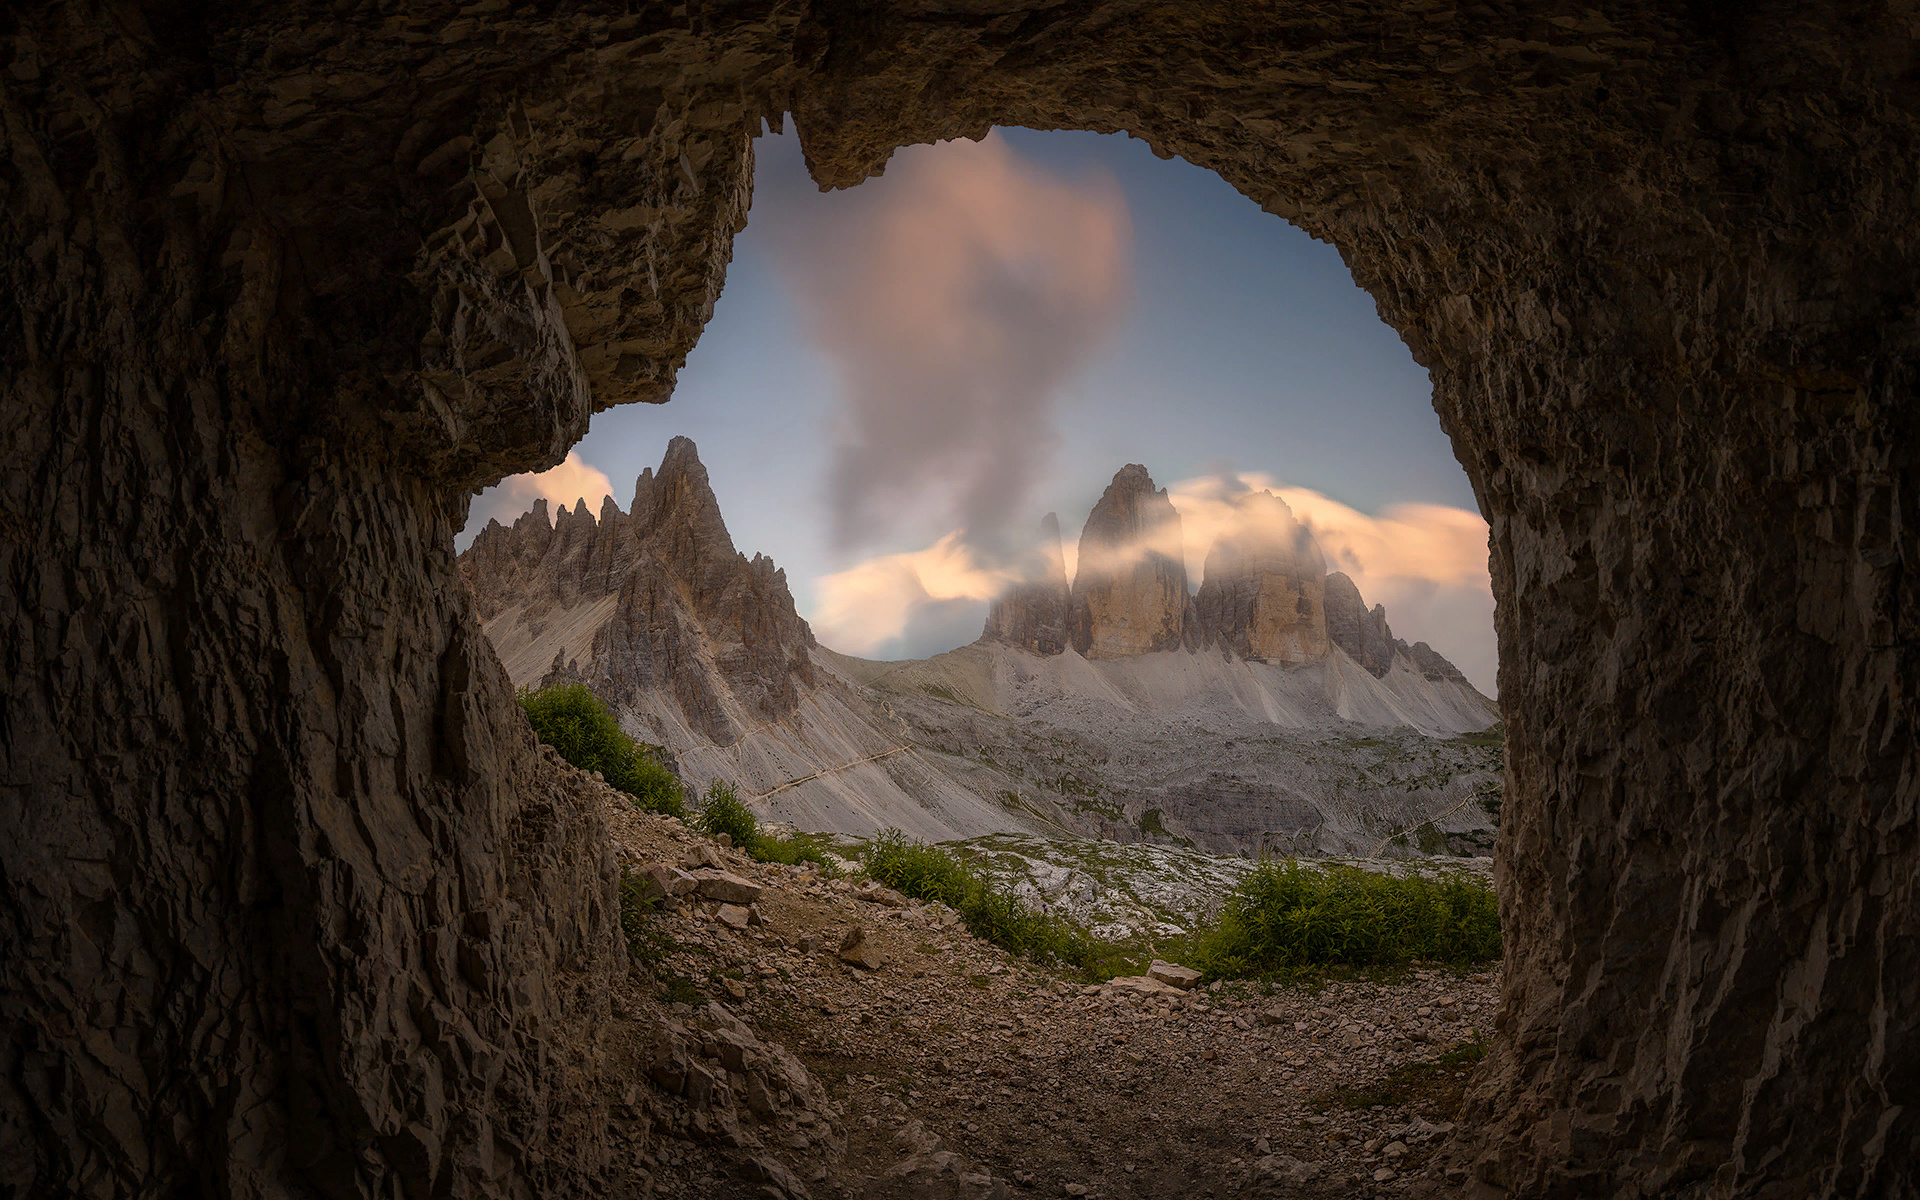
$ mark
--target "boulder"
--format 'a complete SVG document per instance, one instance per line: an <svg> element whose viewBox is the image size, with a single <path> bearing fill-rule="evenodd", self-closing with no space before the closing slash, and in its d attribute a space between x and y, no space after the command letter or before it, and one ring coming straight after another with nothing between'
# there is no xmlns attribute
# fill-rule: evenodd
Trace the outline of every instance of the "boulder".
<svg viewBox="0 0 1920 1200"><path fill-rule="evenodd" d="M1117 977L1109 981L1102 990L1119 993L1152 996L1181 996L1185 994L1183 989L1172 986L1149 976L1134 976L1132 977Z"/></svg>
<svg viewBox="0 0 1920 1200"><path fill-rule="evenodd" d="M910 899L898 891L877 883L870 883L856 892L856 899L895 908L905 908L911 905Z"/></svg>
<svg viewBox="0 0 1920 1200"><path fill-rule="evenodd" d="M878 948L867 940L864 928L855 925L844 937L838 951L838 957L843 961L870 971L879 969L886 963Z"/></svg>
<svg viewBox="0 0 1920 1200"><path fill-rule="evenodd" d="M1183 990L1191 989L1197 985L1201 978L1201 973L1185 966L1169 963L1156 959L1151 962L1148 974L1150 978Z"/></svg>
<svg viewBox="0 0 1920 1200"><path fill-rule="evenodd" d="M677 867L666 863L656 862L645 868L644 874L649 878L664 896L683 896L695 890L698 881L691 875Z"/></svg>
<svg viewBox="0 0 1920 1200"><path fill-rule="evenodd" d="M735 874L722 870L704 868L691 873L697 894L703 897L721 901L726 904L743 905L751 904L758 899L764 890L762 886Z"/></svg>

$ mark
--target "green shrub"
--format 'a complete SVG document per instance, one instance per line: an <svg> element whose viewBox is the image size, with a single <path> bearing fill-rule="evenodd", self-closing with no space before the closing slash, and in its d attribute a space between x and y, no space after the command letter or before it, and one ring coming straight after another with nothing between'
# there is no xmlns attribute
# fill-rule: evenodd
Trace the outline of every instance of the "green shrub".
<svg viewBox="0 0 1920 1200"><path fill-rule="evenodd" d="M651 752L621 730L612 712L581 683L518 692L517 698L539 740L551 746L568 762L581 770L599 771L609 785L629 795L638 807L651 812L684 816L683 790L679 781Z"/></svg>
<svg viewBox="0 0 1920 1200"><path fill-rule="evenodd" d="M1415 875L1400 877L1332 864L1314 870L1290 861L1262 863L1231 892L1219 922L1201 937L1194 967L1216 977L1265 976L1308 967L1398 964L1421 960L1457 965L1477 964L1498 957L1501 947L1497 905L1489 885L1463 872L1436 879Z"/></svg>
<svg viewBox="0 0 1920 1200"><path fill-rule="evenodd" d="M712 838L726 833L734 846L749 852L759 832L757 819L730 784L718 779L710 781L697 809L690 818L690 825Z"/></svg>
<svg viewBox="0 0 1920 1200"><path fill-rule="evenodd" d="M674 946L652 918L660 911L661 899L658 889L647 876L623 871L618 888L621 929L627 940L630 953L637 962L651 966L658 963Z"/></svg>
<svg viewBox="0 0 1920 1200"><path fill-rule="evenodd" d="M970 896L984 884L981 876L952 853L937 847L908 841L899 830L889 829L877 836L862 854L862 865L869 876L910 897L925 901L942 903L959 911Z"/></svg>
<svg viewBox="0 0 1920 1200"><path fill-rule="evenodd" d="M811 864L825 877L832 878L838 876L839 871L827 839L819 834L799 833L785 836L760 831L746 851L758 861L779 863L795 866L805 863Z"/></svg>
<svg viewBox="0 0 1920 1200"><path fill-rule="evenodd" d="M872 841L864 853L861 865L869 876L915 899L946 904L957 912L971 934L1035 961L1056 963L1090 973L1096 971L1111 955L1084 931L1058 917L1031 909L1005 884L974 869L946 849L908 841L899 830L887 829Z"/></svg>
<svg viewBox="0 0 1920 1200"><path fill-rule="evenodd" d="M825 876L832 877L838 874L829 840L824 835L801 833L784 836L761 830L755 815L730 784L716 779L710 781L698 807L688 820L694 828L710 837L727 834L731 843L758 861L796 865L811 863Z"/></svg>

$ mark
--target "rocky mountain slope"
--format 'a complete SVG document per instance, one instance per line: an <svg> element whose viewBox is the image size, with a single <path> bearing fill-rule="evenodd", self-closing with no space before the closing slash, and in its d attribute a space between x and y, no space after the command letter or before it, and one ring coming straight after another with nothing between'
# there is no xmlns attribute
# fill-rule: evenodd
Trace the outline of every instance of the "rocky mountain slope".
<svg viewBox="0 0 1920 1200"><path fill-rule="evenodd" d="M733 745L747 730L791 716L815 681L811 655L816 643L808 624L797 615L783 572L762 555L748 559L734 548L693 442L675 437L658 471L640 475L629 514L607 496L597 522L582 500L571 512L563 505L550 523L543 500L508 528L491 521L460 560L461 571L477 596L480 618L516 685L578 678L618 709L641 711L666 724L654 740L679 744Z"/></svg>
<svg viewBox="0 0 1920 1200"><path fill-rule="evenodd" d="M1217 854L1485 853L1491 844L1491 814L1472 797L1501 771L1494 708L1434 651L1393 639L1382 608L1368 610L1350 579L1326 572L1319 549L1277 498L1255 498L1251 521L1215 545L1197 596L1188 591L1178 514L1141 466L1124 467L1088 519L1071 583L1051 517L1032 578L995 603L979 642L927 660L876 664L818 645L772 561L736 552L692 442L675 438L658 472L640 476L631 513L607 499L596 519L583 502L548 521L542 505L507 527L491 522L460 560L484 622L516 686L582 680L612 705L635 736L668 747L689 780L728 779L766 816L807 829L863 835L891 826L927 841L1000 834L1082 835L1184 846Z"/></svg>

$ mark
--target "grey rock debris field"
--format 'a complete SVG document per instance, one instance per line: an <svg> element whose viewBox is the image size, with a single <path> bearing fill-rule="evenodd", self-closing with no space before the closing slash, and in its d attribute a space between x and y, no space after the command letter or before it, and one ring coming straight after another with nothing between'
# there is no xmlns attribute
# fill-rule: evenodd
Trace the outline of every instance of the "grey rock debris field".
<svg viewBox="0 0 1920 1200"><path fill-rule="evenodd" d="M763 926L732 927L718 902L691 890L645 922L652 951L615 988L614 1073L629 1072L630 1169L654 1197L762 1197L1081 1196L1136 1200L1172 1196L1401 1196L1448 1183L1433 1153L1449 1139L1466 1063L1433 1073L1438 1083L1388 1106L1349 1108L1333 1094L1377 1088L1389 1075L1484 1037L1498 993L1493 975L1418 969L1393 982L1332 982L1317 990L1232 985L1191 989L1144 977L1088 986L1037 968L973 937L945 906L907 902L805 869L753 862L735 850L718 850L673 819L639 813L608 792L608 823L622 867L635 873L720 857L731 875L758 884ZM1155 963L1154 976L1185 981L1177 964Z"/></svg>

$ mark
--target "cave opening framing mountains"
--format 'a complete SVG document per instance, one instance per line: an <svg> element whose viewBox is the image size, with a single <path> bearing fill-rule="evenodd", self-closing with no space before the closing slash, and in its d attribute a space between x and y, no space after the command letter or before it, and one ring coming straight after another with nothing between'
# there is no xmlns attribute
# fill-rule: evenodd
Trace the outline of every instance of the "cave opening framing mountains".
<svg viewBox="0 0 1920 1200"><path fill-rule="evenodd" d="M1333 244L1433 380L1435 406L1489 523L1508 767L1497 861L1507 945L1495 1034L1448 1155L1472 1197L1904 1197L1920 1184L1920 821L1918 405L1920 139L1912 16L1902 4L1120 4L599 6L101 5L48 0L0 24L6 218L0 221L1 656L0 1021L0 1184L28 1195L598 1195L618 1187L608 1116L623 1090L596 1052L607 976L626 967L604 823L532 744L453 562L471 491L558 463L597 410L666 397L712 309L748 205L755 131L791 115L818 183L846 188L880 171L895 148L1009 125L1132 133Z"/></svg>

